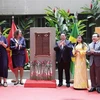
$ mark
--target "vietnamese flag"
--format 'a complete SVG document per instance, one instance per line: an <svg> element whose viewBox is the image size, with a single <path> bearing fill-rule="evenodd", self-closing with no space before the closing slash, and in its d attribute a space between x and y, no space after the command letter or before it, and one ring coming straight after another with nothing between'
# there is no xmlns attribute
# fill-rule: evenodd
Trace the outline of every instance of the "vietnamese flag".
<svg viewBox="0 0 100 100"><path fill-rule="evenodd" d="M10 39L13 38L14 34L14 33L16 30L17 29L15 24L13 19L12 22L11 28L9 34L7 38L8 46L10 46Z"/></svg>
<svg viewBox="0 0 100 100"><path fill-rule="evenodd" d="M14 33L16 30L17 29L15 23L14 24L14 20L13 18L11 28L9 34L7 38L8 46L7 50L8 56L8 65L11 71L14 73L14 71L12 63L12 51L10 49L10 39L13 38L14 34Z"/></svg>

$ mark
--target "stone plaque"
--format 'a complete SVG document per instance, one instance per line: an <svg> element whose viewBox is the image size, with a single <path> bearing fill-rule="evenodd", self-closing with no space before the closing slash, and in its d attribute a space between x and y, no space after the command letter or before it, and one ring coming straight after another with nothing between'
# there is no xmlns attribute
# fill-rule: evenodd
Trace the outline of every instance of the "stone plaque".
<svg viewBox="0 0 100 100"><path fill-rule="evenodd" d="M54 80L55 78L55 53L54 49L55 43L55 36L56 30L55 28L47 27L32 27L34 28L30 28L30 79L35 80Z"/></svg>
<svg viewBox="0 0 100 100"><path fill-rule="evenodd" d="M35 42L36 40L35 50L35 54L36 56L41 55L50 55L50 33L35 33L35 40L36 38Z"/></svg>

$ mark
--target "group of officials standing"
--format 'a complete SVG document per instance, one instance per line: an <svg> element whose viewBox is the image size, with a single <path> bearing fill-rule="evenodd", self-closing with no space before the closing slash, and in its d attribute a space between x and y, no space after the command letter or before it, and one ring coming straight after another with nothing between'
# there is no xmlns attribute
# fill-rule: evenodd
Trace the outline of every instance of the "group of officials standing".
<svg viewBox="0 0 100 100"><path fill-rule="evenodd" d="M91 89L89 91L89 92L98 91L96 92L100 93L100 38L99 34L95 33L92 36L92 43L90 43L87 47L87 45L83 40L83 38L80 34L77 38L77 40L76 44L73 45L69 40L66 40L66 35L61 33L60 40L56 42L56 47L55 45L54 49L56 52L56 57L58 64L58 76L59 82L58 86L61 87L63 84L63 69L65 72L66 86L69 87L70 87L70 68L71 56L73 55L75 58L75 62L74 79L74 83L73 85L74 89L87 89L88 87L87 66L86 68L86 53L90 58L90 63L89 61L90 69ZM15 85L19 84L23 85L22 79L23 77L23 70L25 62L25 51L26 45L25 40L20 30L16 30L14 34L14 37L10 39L10 48L12 51L12 61L15 75L16 79L15 83L13 84ZM0 33L0 85L2 85L5 87L7 87L7 80L6 80L8 76L8 60L7 51L6 49L8 46L6 38L3 36L1 30ZM20 70L20 81L18 78L18 70Z"/></svg>
<svg viewBox="0 0 100 100"><path fill-rule="evenodd" d="M88 89L88 78L87 71L86 60L86 56L87 54L90 58L90 63L89 61L90 68L90 72L91 86L91 90L90 88L89 92L98 91L96 92L100 93L100 38L99 34L95 33L92 36L92 44L91 42L88 46L83 40L83 38L80 34L77 38L77 40L76 44L73 45L69 40L66 40L66 38L65 34L61 34L60 39L60 40L56 42L56 46L54 48L55 52L56 51L58 66L58 76L59 82L58 86L61 87L63 84L63 69L65 72L66 86L69 87L70 87L70 68L71 56L73 55L75 58L75 62L74 77L74 81L73 88L78 90L83 89Z"/></svg>
<svg viewBox="0 0 100 100"><path fill-rule="evenodd" d="M23 84L22 80L23 74L23 69L25 62L25 51L26 45L24 37L23 37L21 32L20 30L16 30L14 34L14 36L15 37L11 38L10 43L10 47L9 47L12 51L12 62L14 70L14 75L15 73L16 80L14 84L15 85L19 84L19 82L22 86ZM7 51L6 49L8 48L8 44L6 39L2 34L1 29L0 31L0 85L4 85L2 86L7 87L7 80L6 80L8 76L8 58ZM20 70L20 82L18 79L18 70Z"/></svg>

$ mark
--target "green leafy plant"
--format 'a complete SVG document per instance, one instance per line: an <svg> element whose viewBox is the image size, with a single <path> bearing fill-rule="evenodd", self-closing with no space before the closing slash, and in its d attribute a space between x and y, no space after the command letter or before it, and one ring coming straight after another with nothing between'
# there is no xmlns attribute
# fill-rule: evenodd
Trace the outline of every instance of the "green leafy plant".
<svg viewBox="0 0 100 100"><path fill-rule="evenodd" d="M90 19L93 21L89 24L89 28L90 27L98 25L96 23L100 17L100 13L99 15L100 11L100 9L99 2L100 0L92 0L89 8L89 6L88 5L83 6L85 7L82 7L83 12L82 10L83 15L84 14L89 14L87 17L88 21Z"/></svg>
<svg viewBox="0 0 100 100"><path fill-rule="evenodd" d="M50 7L46 8L48 9L44 9L46 10L46 14L45 19L46 17L47 23L46 24L50 27L55 27L56 29L56 38L59 39L59 37L62 32L66 33L66 35L69 35L67 36L68 38L70 34L72 30L74 23L77 23L78 29L79 27L79 33L81 34L85 34L83 33L87 31L85 29L86 25L83 23L88 20L80 20L78 21L75 17L75 16L70 14L69 10L66 12L65 10L55 7L57 8L53 9Z"/></svg>
<svg viewBox="0 0 100 100"><path fill-rule="evenodd" d="M29 17L24 19L22 18L20 18L19 24L16 26L20 29L21 29L22 32L26 40L29 40L29 37L26 35L29 35L29 30L32 25L33 27L34 18L33 17Z"/></svg>
<svg viewBox="0 0 100 100"><path fill-rule="evenodd" d="M2 25L6 23L6 20L4 20L0 22L0 25Z"/></svg>
<svg viewBox="0 0 100 100"><path fill-rule="evenodd" d="M2 34L3 34L3 37L4 35L7 39L8 35L8 34L11 28L5 28Z"/></svg>
<svg viewBox="0 0 100 100"><path fill-rule="evenodd" d="M84 34L86 31L86 25L83 23L87 21L85 18L84 20L80 20L76 22L78 27L79 33L79 34L84 35Z"/></svg>
<svg viewBox="0 0 100 100"><path fill-rule="evenodd" d="M3 30L3 34L2 32L3 36L5 36L7 39L10 28L6 28L6 26ZM4 25L6 22L6 20L4 20L0 22L0 26Z"/></svg>
<svg viewBox="0 0 100 100"><path fill-rule="evenodd" d="M51 27L55 27L56 29L56 37L59 39L60 34L64 32L64 33L68 34L70 30L69 29L68 27L70 26L70 21L72 18L72 16L70 16L70 13L65 11L65 10L57 8L54 9L54 11L51 7L47 7L49 8L44 10L46 10L46 16L45 17L48 22L46 24Z"/></svg>

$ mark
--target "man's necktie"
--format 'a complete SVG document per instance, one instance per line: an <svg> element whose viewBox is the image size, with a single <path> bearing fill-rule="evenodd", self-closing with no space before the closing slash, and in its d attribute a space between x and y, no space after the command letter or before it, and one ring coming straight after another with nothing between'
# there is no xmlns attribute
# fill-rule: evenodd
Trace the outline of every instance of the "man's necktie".
<svg viewBox="0 0 100 100"><path fill-rule="evenodd" d="M95 49L96 42L94 42L93 49Z"/></svg>

